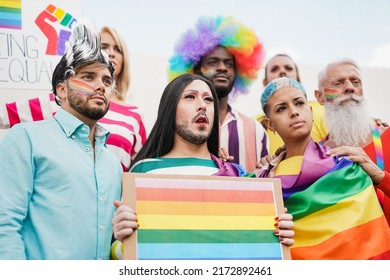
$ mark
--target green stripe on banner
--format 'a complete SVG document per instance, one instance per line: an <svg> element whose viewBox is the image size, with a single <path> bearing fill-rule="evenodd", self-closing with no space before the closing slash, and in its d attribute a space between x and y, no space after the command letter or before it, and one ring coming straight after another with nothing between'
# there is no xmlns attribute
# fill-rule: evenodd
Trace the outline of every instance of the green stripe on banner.
<svg viewBox="0 0 390 280"><path fill-rule="evenodd" d="M8 13L21 14L21 8L14 8L4 7L0 7L0 12Z"/></svg>
<svg viewBox="0 0 390 280"><path fill-rule="evenodd" d="M138 229L138 242L141 243L278 243L279 241L275 235L273 230L146 230Z"/></svg>
<svg viewBox="0 0 390 280"><path fill-rule="evenodd" d="M338 203L339 201L359 193L373 184L370 178L358 164L353 164L334 171L325 175L319 179L309 187L303 191L293 194L285 201L285 205L288 209L288 212L292 214L295 221L327 207Z"/></svg>

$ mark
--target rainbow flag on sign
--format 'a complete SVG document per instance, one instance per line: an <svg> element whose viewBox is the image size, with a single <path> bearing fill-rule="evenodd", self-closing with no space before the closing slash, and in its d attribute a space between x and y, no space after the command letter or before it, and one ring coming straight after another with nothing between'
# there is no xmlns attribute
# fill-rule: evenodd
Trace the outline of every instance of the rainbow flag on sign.
<svg viewBox="0 0 390 280"><path fill-rule="evenodd" d="M224 180L209 180L148 178L136 178L136 211L140 227L137 231L137 251L138 259L188 259L282 259L281 245L278 239L274 234L274 219L276 215L275 202L275 195L270 182L260 182L255 179L249 179L254 182L244 181L240 182Z"/></svg>
<svg viewBox="0 0 390 280"><path fill-rule="evenodd" d="M0 1L0 28L15 29L21 29L22 27L21 3L21 0L9 0L5 1Z"/></svg>
<svg viewBox="0 0 390 280"><path fill-rule="evenodd" d="M368 259L390 259L390 230L375 193L372 181L360 166L344 158L335 161L325 154L326 148L310 141L305 151L300 172L296 175L278 176L282 181L283 194L286 206L294 218L295 243L291 248L292 259L342 259L346 260L357 259L363 260Z"/></svg>

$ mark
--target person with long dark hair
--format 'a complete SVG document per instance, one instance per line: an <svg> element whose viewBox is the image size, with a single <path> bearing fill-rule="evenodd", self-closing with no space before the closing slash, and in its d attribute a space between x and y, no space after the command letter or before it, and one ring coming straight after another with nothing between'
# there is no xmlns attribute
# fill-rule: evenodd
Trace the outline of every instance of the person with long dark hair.
<svg viewBox="0 0 390 280"><path fill-rule="evenodd" d="M134 160L130 172L158 174L202 175L225 176L243 176L254 177L254 174L249 173L241 166L235 163L226 162L218 158L219 142L219 122L218 99L214 85L207 79L202 76L193 74L183 74L172 80L165 89L162 95L158 111L157 119L148 139ZM120 241L131 235L138 228L136 212L132 209L116 200L115 204L118 208L112 221L115 240L110 254L112 259L120 259L121 251ZM275 233L283 244L290 245L295 242L292 238L294 234L293 229L292 216L288 214L281 214L276 218L278 225Z"/></svg>

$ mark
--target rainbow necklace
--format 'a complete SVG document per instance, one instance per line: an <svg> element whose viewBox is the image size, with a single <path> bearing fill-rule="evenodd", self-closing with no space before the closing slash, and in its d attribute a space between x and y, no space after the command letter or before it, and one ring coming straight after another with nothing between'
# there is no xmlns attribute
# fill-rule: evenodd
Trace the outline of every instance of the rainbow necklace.
<svg viewBox="0 0 390 280"><path fill-rule="evenodd" d="M384 170L384 164L383 153L382 144L380 136L380 133L377 126L374 126L372 129L373 142L375 151L376 158L376 162L377 166L383 170Z"/></svg>

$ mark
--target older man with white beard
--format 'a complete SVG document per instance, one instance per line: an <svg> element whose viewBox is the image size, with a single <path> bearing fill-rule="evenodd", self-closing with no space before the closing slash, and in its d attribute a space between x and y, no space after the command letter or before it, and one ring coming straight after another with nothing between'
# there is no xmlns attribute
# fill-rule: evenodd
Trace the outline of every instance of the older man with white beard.
<svg viewBox="0 0 390 280"><path fill-rule="evenodd" d="M363 91L360 68L353 60L347 59L343 59L329 64L318 74L318 90L315 91L315 95L319 103L325 106L325 121L330 132L324 140L324 144L332 148L328 153L333 156L344 155L361 165L364 170L369 174L375 185L379 201L381 203L388 222L390 225L390 129L381 125L378 126L368 112L366 102L363 95Z"/></svg>

